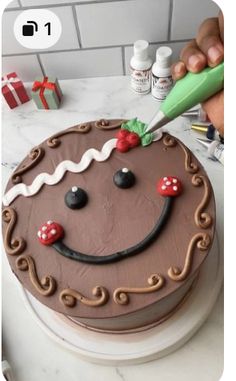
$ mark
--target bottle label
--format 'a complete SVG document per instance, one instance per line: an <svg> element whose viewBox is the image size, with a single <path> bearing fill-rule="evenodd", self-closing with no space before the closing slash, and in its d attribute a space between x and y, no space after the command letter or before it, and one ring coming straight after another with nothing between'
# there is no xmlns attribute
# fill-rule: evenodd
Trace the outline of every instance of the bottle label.
<svg viewBox="0 0 236 381"><path fill-rule="evenodd" d="M146 70L136 70L131 67L131 88L136 92L140 94L144 94L149 92L151 88L151 71L150 69Z"/></svg>
<svg viewBox="0 0 236 381"><path fill-rule="evenodd" d="M161 101L165 99L171 89L173 85L173 80L172 76L164 77L158 77L153 74L152 75L152 94L156 99L161 100Z"/></svg>

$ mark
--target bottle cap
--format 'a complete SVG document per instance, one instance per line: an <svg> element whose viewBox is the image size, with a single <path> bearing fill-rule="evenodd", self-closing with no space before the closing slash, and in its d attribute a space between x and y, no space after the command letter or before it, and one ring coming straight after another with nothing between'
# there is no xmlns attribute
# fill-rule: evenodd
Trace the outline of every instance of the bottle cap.
<svg viewBox="0 0 236 381"><path fill-rule="evenodd" d="M149 43L147 41L143 40L139 40L134 43L134 53L135 57L142 61L148 59L148 51Z"/></svg>
<svg viewBox="0 0 236 381"><path fill-rule="evenodd" d="M170 47L164 46L159 48L158 48L156 52L156 61L159 65L159 66L163 68L167 68L170 67L171 63L172 50Z"/></svg>

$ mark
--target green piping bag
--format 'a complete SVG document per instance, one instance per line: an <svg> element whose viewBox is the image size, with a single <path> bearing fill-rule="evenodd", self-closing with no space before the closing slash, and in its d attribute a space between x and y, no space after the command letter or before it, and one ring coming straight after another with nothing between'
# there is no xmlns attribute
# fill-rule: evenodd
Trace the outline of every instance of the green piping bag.
<svg viewBox="0 0 236 381"><path fill-rule="evenodd" d="M207 67L202 71L198 73L193 73L189 72L181 79L177 81L175 85L161 105L159 110L148 125L146 132L152 132L158 129L188 110L200 103L203 102L221 90L224 84L224 61L222 63L213 68Z"/></svg>

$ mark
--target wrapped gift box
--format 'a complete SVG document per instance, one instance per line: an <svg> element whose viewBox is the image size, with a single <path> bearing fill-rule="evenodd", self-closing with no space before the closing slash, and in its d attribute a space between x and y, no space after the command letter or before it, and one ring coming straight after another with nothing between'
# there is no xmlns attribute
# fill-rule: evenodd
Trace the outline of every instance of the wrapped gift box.
<svg viewBox="0 0 236 381"><path fill-rule="evenodd" d="M39 78L36 78L31 91L32 98L39 109L47 109L45 110L54 109L58 109L60 105L62 97L62 92L57 79L52 77L43 77Z"/></svg>
<svg viewBox="0 0 236 381"><path fill-rule="evenodd" d="M21 104L28 102L30 100L23 83L18 77L16 73L14 72L13 72L3 77L2 78L2 93L6 101L11 109L15 108Z"/></svg>

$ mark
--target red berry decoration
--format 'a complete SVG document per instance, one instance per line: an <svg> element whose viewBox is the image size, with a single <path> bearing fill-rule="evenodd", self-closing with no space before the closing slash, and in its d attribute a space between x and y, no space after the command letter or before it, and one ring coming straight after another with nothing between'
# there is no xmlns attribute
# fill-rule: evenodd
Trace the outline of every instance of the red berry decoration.
<svg viewBox="0 0 236 381"><path fill-rule="evenodd" d="M126 139L118 139L116 145L117 150L122 153L124 153L128 151L129 151L130 147L130 145L127 141Z"/></svg>
<svg viewBox="0 0 236 381"><path fill-rule="evenodd" d="M131 148L135 147L139 145L141 141L139 135L137 133L133 132L129 133L126 137L126 141L128 141L128 144L129 142Z"/></svg>
<svg viewBox="0 0 236 381"><path fill-rule="evenodd" d="M47 221L46 223L42 225L37 234L40 242L45 245L51 245L56 241L62 238L64 234L64 230L62 226L55 222L51 221Z"/></svg>
<svg viewBox="0 0 236 381"><path fill-rule="evenodd" d="M116 135L116 136L119 140L124 139L131 133L127 130L125 129L120 129Z"/></svg>
<svg viewBox="0 0 236 381"><path fill-rule="evenodd" d="M167 176L159 180L158 184L157 185L157 190L162 196L167 197L174 197L179 195L182 191L182 185L180 181L177 177Z"/></svg>

